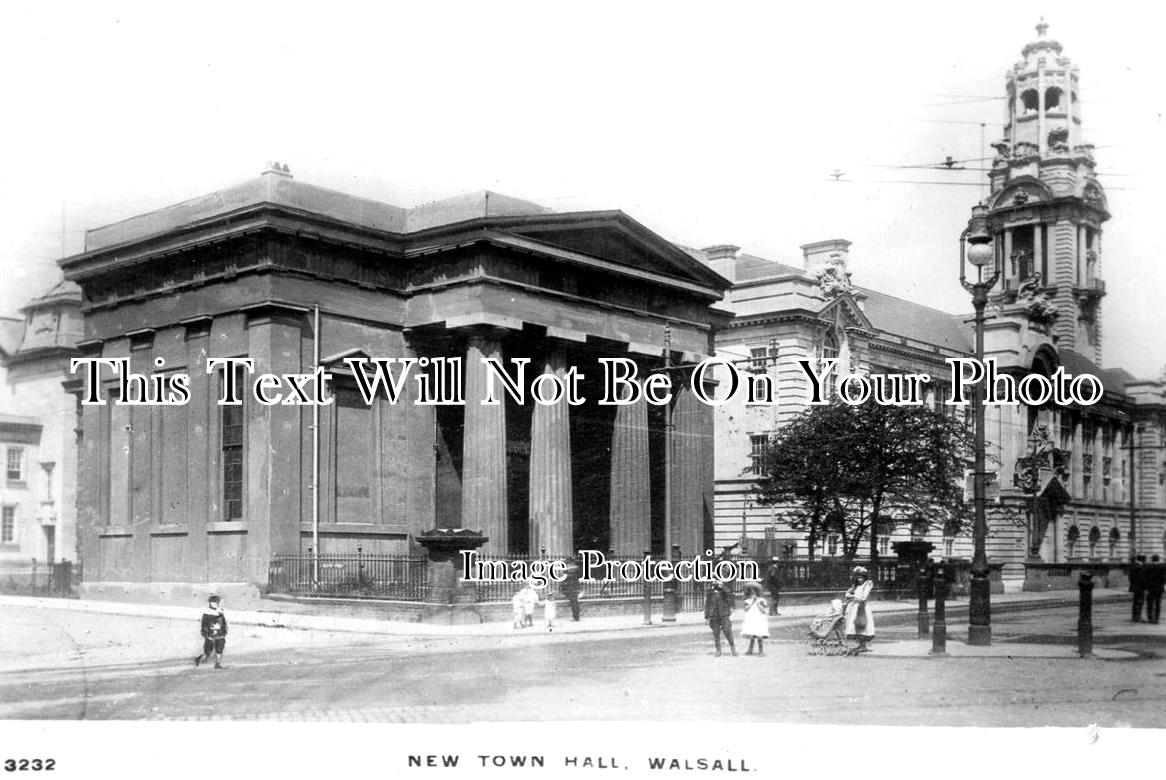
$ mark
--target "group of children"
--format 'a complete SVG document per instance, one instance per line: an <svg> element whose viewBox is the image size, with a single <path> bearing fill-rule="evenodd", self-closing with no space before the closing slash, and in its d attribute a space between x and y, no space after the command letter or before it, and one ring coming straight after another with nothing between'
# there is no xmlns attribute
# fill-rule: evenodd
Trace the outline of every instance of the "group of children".
<svg viewBox="0 0 1166 780"><path fill-rule="evenodd" d="M557 612L555 600L549 596L541 599L537 588L531 583L527 583L514 594L512 602L513 627L517 629L534 626L534 611L541 601L544 607L544 617L545 625L548 631L553 631Z"/></svg>
<svg viewBox="0 0 1166 780"><path fill-rule="evenodd" d="M731 615L733 607L732 583L718 582L707 592L704 616L713 632L716 656L721 656L721 641L722 635L727 641L731 654L737 656L732 630ZM764 655L764 639L769 637L769 603L763 596L760 585L756 583L746 583L745 588L744 617L741 636L749 639L749 645L746 655L753 655L755 644L759 657Z"/></svg>

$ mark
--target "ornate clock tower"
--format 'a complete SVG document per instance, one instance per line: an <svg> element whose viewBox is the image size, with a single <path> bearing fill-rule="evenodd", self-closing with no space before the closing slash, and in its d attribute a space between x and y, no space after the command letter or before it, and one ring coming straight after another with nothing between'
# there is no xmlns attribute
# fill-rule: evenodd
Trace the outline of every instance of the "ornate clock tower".
<svg viewBox="0 0 1166 780"><path fill-rule="evenodd" d="M1004 258L1004 272L992 298L1008 312L1024 309L1033 325L1053 337L1059 349L1070 349L1101 365L1101 302L1106 290L1101 274L1101 225L1109 217L1104 192L1096 177L1092 145L1083 142L1078 68L1062 53L1061 43L1047 37L1047 25L1043 20L1036 26L1037 38L1022 48L1023 58L1006 73L1007 105L1004 138L993 145L998 153L992 163L989 211L1001 227L998 247Z"/></svg>

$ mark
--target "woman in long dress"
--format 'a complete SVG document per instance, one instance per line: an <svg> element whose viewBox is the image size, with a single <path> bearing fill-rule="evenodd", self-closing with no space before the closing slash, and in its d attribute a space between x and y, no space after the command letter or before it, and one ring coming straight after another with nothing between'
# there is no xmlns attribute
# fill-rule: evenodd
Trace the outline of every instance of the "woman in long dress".
<svg viewBox="0 0 1166 780"><path fill-rule="evenodd" d="M847 638L859 642L857 652L869 652L867 645L875 637L875 623L868 601L873 587L873 583L866 568L859 566L852 570L852 585L844 596L845 608L845 631Z"/></svg>
<svg viewBox="0 0 1166 780"><path fill-rule="evenodd" d="M749 639L749 647L745 655L753 655L754 642L757 643L758 650L757 655L762 657L764 653L763 647L764 639L769 637L769 629L768 616L769 608L768 603L761 593L761 586L755 583L749 583L746 587L746 599L744 603L744 617L742 631L742 636Z"/></svg>

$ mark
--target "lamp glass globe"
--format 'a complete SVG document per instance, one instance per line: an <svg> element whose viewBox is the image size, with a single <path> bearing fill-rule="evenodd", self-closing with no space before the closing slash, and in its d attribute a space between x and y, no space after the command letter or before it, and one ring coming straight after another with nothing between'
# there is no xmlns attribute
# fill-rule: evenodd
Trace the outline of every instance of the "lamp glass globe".
<svg viewBox="0 0 1166 780"><path fill-rule="evenodd" d="M994 260L995 252L993 245L989 242L981 242L977 243L969 243L967 250L967 259L970 264L978 268L981 268L988 265Z"/></svg>

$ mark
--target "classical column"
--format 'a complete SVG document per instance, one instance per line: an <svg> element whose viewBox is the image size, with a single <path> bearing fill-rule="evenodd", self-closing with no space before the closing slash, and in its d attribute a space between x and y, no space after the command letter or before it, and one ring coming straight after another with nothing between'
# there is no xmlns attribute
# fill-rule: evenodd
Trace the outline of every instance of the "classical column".
<svg viewBox="0 0 1166 780"><path fill-rule="evenodd" d="M1012 255L1012 228L1007 228L1004 233L1004 258L1006 266L1006 274L1008 279L1017 280L1019 273Z"/></svg>
<svg viewBox="0 0 1166 780"><path fill-rule="evenodd" d="M648 421L647 404L642 395L636 402L616 407L616 414L612 432L610 478L610 545L618 555L638 555L650 547L650 498ZM630 390L624 387L620 400L630 397Z"/></svg>
<svg viewBox="0 0 1166 780"><path fill-rule="evenodd" d="M671 435L672 544L680 546L684 558L703 553L706 541L704 531L704 497L703 482L705 474L702 451L706 434L702 412L712 409L697 399L690 386L691 374L687 372L677 376L673 390L674 394L673 429Z"/></svg>
<svg viewBox="0 0 1166 780"><path fill-rule="evenodd" d="M1087 282L1086 263L1086 229L1084 225L1079 225L1077 229L1077 243L1075 279L1075 286L1084 287Z"/></svg>
<svg viewBox="0 0 1166 780"><path fill-rule="evenodd" d="M509 552L506 477L506 430L505 401L501 400L497 405L484 405L480 402L487 396L487 368L482 362L483 358L503 359L499 332L491 330L479 330L471 333L468 342L464 367L466 380L463 447L461 525L463 529L478 531L489 538L479 551L484 555L503 555Z"/></svg>
<svg viewBox="0 0 1166 780"><path fill-rule="evenodd" d="M1033 225L1033 252L1032 267L1030 275L1040 272L1042 275L1042 286L1050 284L1047 273L1046 264L1043 259L1045 257L1043 243L1043 238L1042 223L1037 223Z"/></svg>
<svg viewBox="0 0 1166 780"><path fill-rule="evenodd" d="M567 399L563 397L553 404L535 404L532 414L529 506L531 554L537 554L545 549L547 557L565 557L573 552L572 487L570 436ZM567 368L565 356L557 349L545 361L543 375L552 375L563 381ZM549 380L535 380L544 383L544 398L549 394Z"/></svg>

